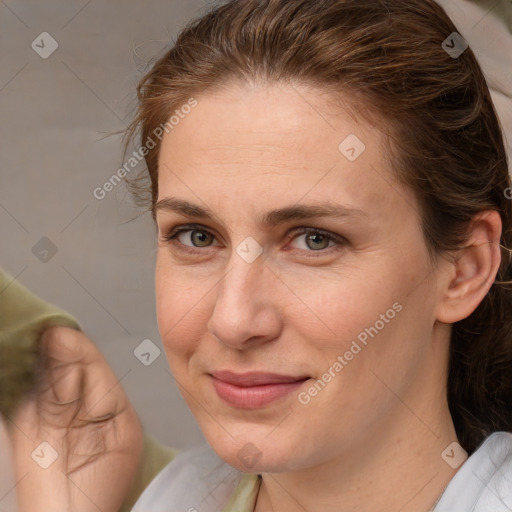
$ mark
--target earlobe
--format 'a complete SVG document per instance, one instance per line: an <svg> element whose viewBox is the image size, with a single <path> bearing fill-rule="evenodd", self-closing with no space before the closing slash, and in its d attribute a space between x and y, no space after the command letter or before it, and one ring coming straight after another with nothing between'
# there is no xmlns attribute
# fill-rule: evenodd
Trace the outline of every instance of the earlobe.
<svg viewBox="0 0 512 512"><path fill-rule="evenodd" d="M493 284L501 262L500 241L502 226L500 215L496 210L481 212L475 216L469 226L468 231L467 243L458 253L447 273L447 277L438 308L437 320L444 323L454 323L468 317L477 307L484 298Z"/></svg>

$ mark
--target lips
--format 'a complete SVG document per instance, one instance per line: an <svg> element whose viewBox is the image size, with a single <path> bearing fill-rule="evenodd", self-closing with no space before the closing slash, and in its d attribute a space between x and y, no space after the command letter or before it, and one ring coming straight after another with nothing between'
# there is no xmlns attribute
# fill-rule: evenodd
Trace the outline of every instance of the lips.
<svg viewBox="0 0 512 512"><path fill-rule="evenodd" d="M233 385L241 387L247 387L274 384L281 384L302 381L308 378L308 376L302 376L296 377L264 372L250 372L242 374L238 374L228 371L220 371L212 373L213 377Z"/></svg>
<svg viewBox="0 0 512 512"><path fill-rule="evenodd" d="M293 391L298 389L310 377L306 376L290 376L279 374L263 372L251 372L242 374L238 374L230 371L220 371L211 373L212 383L219 397L230 406L243 409L253 409L260 408L288 395Z"/></svg>

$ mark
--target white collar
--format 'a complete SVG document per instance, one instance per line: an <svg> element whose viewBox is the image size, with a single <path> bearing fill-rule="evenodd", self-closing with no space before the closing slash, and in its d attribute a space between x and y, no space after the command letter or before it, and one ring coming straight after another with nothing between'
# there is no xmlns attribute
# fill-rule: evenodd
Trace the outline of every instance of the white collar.
<svg viewBox="0 0 512 512"><path fill-rule="evenodd" d="M178 454L153 480L138 499L131 512L219 512L228 501L244 474L226 463L216 455L210 447L207 445Z"/></svg>
<svg viewBox="0 0 512 512"><path fill-rule="evenodd" d="M495 432L488 437L478 448L462 465L452 479L434 510L436 512L512 512L512 434L504 432Z"/></svg>
<svg viewBox="0 0 512 512"><path fill-rule="evenodd" d="M134 506L131 512L220 512L229 500L244 474L223 461L207 445L178 454L154 479L142 494ZM487 438L471 456L464 462L450 482L436 506L433 512L512 512L512 434L504 432L495 432Z"/></svg>

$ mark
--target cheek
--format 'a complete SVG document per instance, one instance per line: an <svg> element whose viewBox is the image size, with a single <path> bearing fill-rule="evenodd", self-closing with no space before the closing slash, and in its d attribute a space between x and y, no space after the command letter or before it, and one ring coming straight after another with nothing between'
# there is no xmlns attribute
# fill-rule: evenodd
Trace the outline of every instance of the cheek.
<svg viewBox="0 0 512 512"><path fill-rule="evenodd" d="M287 282L294 293L287 293L291 298L287 308L283 313L292 326L300 326L301 336L319 349L329 348L344 351L359 334L363 339L367 328L373 326L377 321L377 327L382 329L382 322L393 320L396 314L393 304L400 300L408 281L402 282L400 276L395 275L382 258L376 256L374 261L368 261L367 264L358 268L354 265L344 271L322 275L319 271L295 277L287 276ZM384 320L380 318L384 314Z"/></svg>
<svg viewBox="0 0 512 512"><path fill-rule="evenodd" d="M190 357L206 329L209 315L207 302L211 297L207 294L211 286L197 284L190 286L190 280L178 272L161 271L161 266L157 265L157 270L155 275L156 309L159 333L170 363L171 367L181 359Z"/></svg>
<svg viewBox="0 0 512 512"><path fill-rule="evenodd" d="M340 385L355 392L377 385L375 376L368 370L380 368L390 382L397 378L396 366L399 361L406 367L415 365L432 322L432 293L427 282L421 284L427 274L428 266L420 254L389 257L381 253L367 258L364 265L359 266L353 265L345 271L320 279L303 276L301 283L295 282L298 290L297 297L286 312L286 317L293 329L298 329L300 337L308 346L309 359L316 362L315 367L328 381L329 375L323 374L339 362L333 371L338 377L332 391ZM423 338L418 335L418 329L424 334Z"/></svg>

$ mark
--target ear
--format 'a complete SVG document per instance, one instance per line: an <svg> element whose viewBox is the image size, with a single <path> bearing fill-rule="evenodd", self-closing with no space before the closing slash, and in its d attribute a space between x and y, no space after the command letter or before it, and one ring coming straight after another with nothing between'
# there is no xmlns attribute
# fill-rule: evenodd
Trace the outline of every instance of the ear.
<svg viewBox="0 0 512 512"><path fill-rule="evenodd" d="M497 211L483 211L476 215L469 225L466 245L455 256L455 260L444 266L443 272L446 278L441 294L441 299L438 305L437 320L444 323L454 323L468 317L477 307L484 298L495 280L501 261L500 242L502 227L501 217Z"/></svg>

